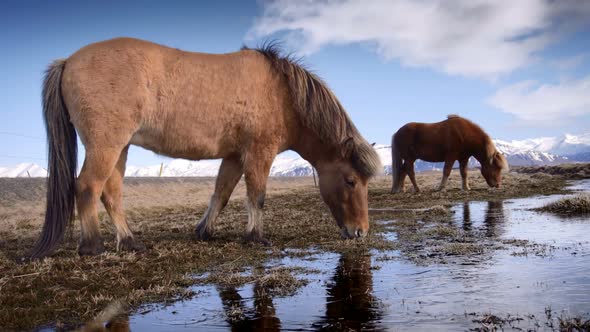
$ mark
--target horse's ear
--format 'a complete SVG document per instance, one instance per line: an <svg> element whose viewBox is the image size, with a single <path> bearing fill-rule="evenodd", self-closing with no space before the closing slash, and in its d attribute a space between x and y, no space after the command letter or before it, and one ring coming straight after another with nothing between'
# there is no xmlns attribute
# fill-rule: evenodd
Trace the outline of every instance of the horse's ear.
<svg viewBox="0 0 590 332"><path fill-rule="evenodd" d="M344 159L349 159L351 158L355 148L355 144L354 139L353 137L347 137L342 143L342 154Z"/></svg>

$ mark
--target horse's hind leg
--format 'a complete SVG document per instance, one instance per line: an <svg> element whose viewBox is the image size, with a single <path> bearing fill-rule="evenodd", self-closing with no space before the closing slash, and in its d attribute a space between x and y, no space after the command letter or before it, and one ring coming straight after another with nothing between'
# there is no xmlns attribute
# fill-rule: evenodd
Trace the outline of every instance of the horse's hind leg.
<svg viewBox="0 0 590 332"><path fill-rule="evenodd" d="M264 205L266 186L269 173L275 154L265 153L263 150L258 153L249 153L245 161L244 166L245 178L247 189L248 222L245 239L249 242L258 242L268 246L272 243L263 237L262 209Z"/></svg>
<svg viewBox="0 0 590 332"><path fill-rule="evenodd" d="M76 184L76 203L81 226L81 237L78 250L80 255L96 255L104 252L104 246L102 238L100 234L97 204L107 180L111 175L121 153L121 149L100 149L92 147L87 147L85 160Z"/></svg>
<svg viewBox="0 0 590 332"><path fill-rule="evenodd" d="M144 251L145 247L138 241L134 237L130 229L126 220L122 204L122 193L123 179L125 171L125 167L129 146L126 146L120 154L114 170L108 179L104 187L101 198L107 212L116 229L117 235L117 250L128 251Z"/></svg>
<svg viewBox="0 0 590 332"><path fill-rule="evenodd" d="M405 181L408 174L406 170L406 162L404 161L399 171L399 179L398 192L405 192Z"/></svg>
<svg viewBox="0 0 590 332"><path fill-rule="evenodd" d="M414 164L415 160L406 160L405 162L406 166L405 168L406 172L412 183L415 192L420 192L420 190L417 184L417 182L415 176Z"/></svg>
<svg viewBox="0 0 590 332"><path fill-rule="evenodd" d="M215 221L220 211L226 206L233 191L240 179L243 173L243 168L239 157L234 158L226 158L222 161L216 182L214 194L212 196L208 207L204 215L196 228L196 235L197 239L204 240L210 239L213 233Z"/></svg>
<svg viewBox="0 0 590 332"><path fill-rule="evenodd" d="M405 169L405 162L398 167L392 167L392 175L393 181L391 193L395 193L404 192L405 183L404 185L406 174L407 176Z"/></svg>
<svg viewBox="0 0 590 332"><path fill-rule="evenodd" d="M468 181L467 172L468 166L468 162L469 158L460 161L460 172L462 180L462 190L470 190L470 187Z"/></svg>

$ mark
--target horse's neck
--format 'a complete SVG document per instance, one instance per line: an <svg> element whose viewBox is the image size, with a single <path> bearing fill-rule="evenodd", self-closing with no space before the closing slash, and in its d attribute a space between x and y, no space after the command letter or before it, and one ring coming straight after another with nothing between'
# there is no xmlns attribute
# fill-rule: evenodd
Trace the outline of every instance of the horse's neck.
<svg viewBox="0 0 590 332"><path fill-rule="evenodd" d="M338 151L337 147L320 140L318 136L308 131L303 131L295 138L291 145L291 149L298 153L302 157L309 162L310 162L313 167L317 168L318 164L326 160L331 160L335 159L335 156Z"/></svg>
<svg viewBox="0 0 590 332"><path fill-rule="evenodd" d="M474 158L480 162L480 164L489 162L489 156L493 155L495 151L495 147L491 146L488 143L485 148L480 150L478 153L473 155ZM489 150L492 149L491 151Z"/></svg>

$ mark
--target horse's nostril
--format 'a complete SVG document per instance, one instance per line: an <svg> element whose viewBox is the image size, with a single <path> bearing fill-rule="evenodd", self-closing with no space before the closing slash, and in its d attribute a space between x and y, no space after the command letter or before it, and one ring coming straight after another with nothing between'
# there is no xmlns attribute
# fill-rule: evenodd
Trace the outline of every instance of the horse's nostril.
<svg viewBox="0 0 590 332"><path fill-rule="evenodd" d="M360 229L357 229L355 233L355 236L358 238L362 237L364 235L364 231Z"/></svg>

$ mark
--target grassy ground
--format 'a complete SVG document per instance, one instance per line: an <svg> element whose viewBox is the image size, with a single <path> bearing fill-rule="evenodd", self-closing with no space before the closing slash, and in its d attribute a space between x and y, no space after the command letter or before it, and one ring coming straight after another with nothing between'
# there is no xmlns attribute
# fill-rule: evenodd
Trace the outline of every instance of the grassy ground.
<svg viewBox="0 0 590 332"><path fill-rule="evenodd" d="M572 164L565 164L549 166L529 166L515 167L514 170L521 173L531 174L538 173L543 173L553 175L559 175L569 179L581 179L590 178L590 163L576 163Z"/></svg>
<svg viewBox="0 0 590 332"><path fill-rule="evenodd" d="M590 195L586 194L579 194L572 197L566 197L554 202L552 202L538 209L538 210L542 211L571 216L574 215L590 215Z"/></svg>
<svg viewBox="0 0 590 332"><path fill-rule="evenodd" d="M536 317L532 315L507 314L502 317L489 313L465 313L466 318L470 318L472 322L478 324L471 330L484 332L493 331L516 330L525 330L518 326L524 321L530 326L536 326L535 330L560 331L569 332L586 331L590 331L590 320L580 317L571 317L564 313L554 312L549 306L545 310L545 317Z"/></svg>
<svg viewBox="0 0 590 332"><path fill-rule="evenodd" d="M213 187L213 179L126 179L124 201L132 229L149 249L145 254L116 253L113 226L103 212L102 230L108 252L96 257L77 257L75 236L70 236L55 256L42 261L19 264L17 260L31 248L39 232L43 213L43 181L39 179L0 179L0 309L0 325L6 329L26 329L47 324L62 327L90 320L111 303L120 303L131 311L142 303L171 301L196 295L186 288L191 285L206 283L233 285L254 281L266 283L278 294L290 294L306 281L292 276L299 271L283 270L265 270L265 260L293 255L304 256L313 250L341 252L397 249L406 257L421 264L451 260L462 255L484 258L488 251L507 246L533 246L525 240L502 241L486 235L458 228L450 223L449 204L472 200L497 201L508 198L545 194L562 193L566 181L560 176L510 173L506 175L503 189L488 189L480 175L471 171L471 192L460 191L460 179L454 171L445 192L432 191L440 179L440 173L420 173L417 178L424 192L390 194L390 178L377 178L370 186L369 201L371 220L371 235L361 241L341 240L336 226L310 178L271 179L264 211L265 233L274 245L270 248L241 243L247 217L243 202L244 186L242 182L218 221L215 240L209 242L194 241L193 234L195 225L204 211ZM243 277L243 271L247 268L262 271ZM398 238L387 237L394 230ZM194 278L206 272L208 277ZM72 234L78 234L77 225Z"/></svg>

